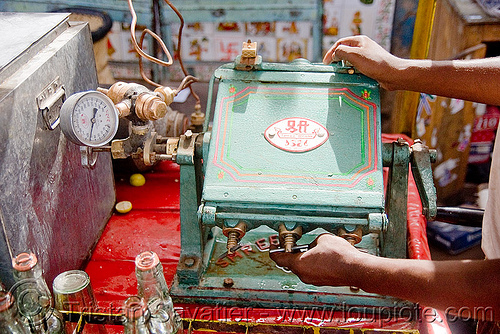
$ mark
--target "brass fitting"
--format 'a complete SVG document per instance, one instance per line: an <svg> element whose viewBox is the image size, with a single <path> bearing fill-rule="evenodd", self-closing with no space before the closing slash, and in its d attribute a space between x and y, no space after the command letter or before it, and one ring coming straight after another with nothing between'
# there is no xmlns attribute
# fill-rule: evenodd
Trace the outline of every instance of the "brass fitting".
<svg viewBox="0 0 500 334"><path fill-rule="evenodd" d="M280 243L285 250L285 252L290 253L292 252L292 247L296 246L296 241L301 238L302 234L302 227L300 226L297 227L291 231L289 231L283 223L279 227L279 237Z"/></svg>
<svg viewBox="0 0 500 334"><path fill-rule="evenodd" d="M167 112L167 104L170 104L175 94L170 88L164 87L156 93L151 91L145 86L135 83L116 82L107 90L100 90L103 92L111 99L116 106L120 114L120 117L124 117L130 115L131 105L129 98L134 95L138 96L135 103L135 113L140 119L145 121L150 120L157 120L164 117Z"/></svg>
<svg viewBox="0 0 500 334"><path fill-rule="evenodd" d="M122 101L126 98L133 93L139 94L140 93L150 91L146 87L135 83L115 82L109 89L105 94L112 100L115 105Z"/></svg>
<svg viewBox="0 0 500 334"><path fill-rule="evenodd" d="M359 243L362 239L363 232L361 227L357 227L354 231L349 233L345 229L341 228L338 229L338 236L342 237L348 241L352 245Z"/></svg>
<svg viewBox="0 0 500 334"><path fill-rule="evenodd" d="M157 88L156 88L154 92L157 93L166 105L170 105L173 101L175 96L177 95L177 91L165 86L161 86Z"/></svg>
<svg viewBox="0 0 500 334"><path fill-rule="evenodd" d="M242 237L244 236L246 232L247 226L244 222L240 222L234 227L224 227L223 229L223 233L227 238L227 246L228 254L232 254L233 253L232 249L236 246L237 246Z"/></svg>
<svg viewBox="0 0 500 334"><path fill-rule="evenodd" d="M249 39L248 42L243 42L242 49L241 59L241 63L247 65L254 65L257 57L257 43L255 42L251 42Z"/></svg>
<svg viewBox="0 0 500 334"><path fill-rule="evenodd" d="M160 97L153 93L149 92L142 92L137 98L135 108L135 112L138 117L144 121L149 120L157 120L162 118L166 115L167 111L167 105L162 101Z"/></svg>
<svg viewBox="0 0 500 334"><path fill-rule="evenodd" d="M116 104L115 106L118 111L120 119L121 118L123 118L129 115L131 111L131 101L128 99L126 99Z"/></svg>
<svg viewBox="0 0 500 334"><path fill-rule="evenodd" d="M200 126L204 124L205 120L205 114L199 111L192 113L190 117L191 117L191 124L195 126Z"/></svg>

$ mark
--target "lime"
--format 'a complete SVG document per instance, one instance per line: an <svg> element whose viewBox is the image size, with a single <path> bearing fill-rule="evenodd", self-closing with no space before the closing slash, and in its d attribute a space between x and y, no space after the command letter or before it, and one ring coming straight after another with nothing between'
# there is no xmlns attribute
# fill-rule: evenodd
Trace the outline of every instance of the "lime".
<svg viewBox="0 0 500 334"><path fill-rule="evenodd" d="M137 187L142 186L144 185L146 181L144 176L142 174L138 173L131 175L129 181L132 186L136 186Z"/></svg>
<svg viewBox="0 0 500 334"><path fill-rule="evenodd" d="M120 213L126 213L132 210L132 203L129 201L119 201L115 206L116 211Z"/></svg>

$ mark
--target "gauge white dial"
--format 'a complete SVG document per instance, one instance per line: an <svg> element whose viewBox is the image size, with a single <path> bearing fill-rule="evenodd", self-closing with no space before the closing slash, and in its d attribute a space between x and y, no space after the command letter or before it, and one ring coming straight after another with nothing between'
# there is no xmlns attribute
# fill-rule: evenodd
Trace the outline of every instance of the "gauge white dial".
<svg viewBox="0 0 500 334"><path fill-rule="evenodd" d="M67 99L61 108L61 127L64 133L70 140L79 145L95 147L104 145L110 141L116 134L119 120L118 113L112 101L105 95L97 91L87 91L74 94Z"/></svg>

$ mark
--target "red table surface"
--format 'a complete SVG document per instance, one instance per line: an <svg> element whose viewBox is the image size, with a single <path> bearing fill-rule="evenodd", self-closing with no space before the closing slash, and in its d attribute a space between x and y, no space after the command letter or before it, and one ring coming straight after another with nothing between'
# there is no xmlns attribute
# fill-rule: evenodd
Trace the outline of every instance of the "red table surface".
<svg viewBox="0 0 500 334"><path fill-rule="evenodd" d="M129 200L133 207L129 213L123 214L116 213L111 217L100 238L85 269L89 275L100 312L120 313L123 302L126 298L137 293L134 265L135 256L143 251L150 250L157 253L163 265L165 276L170 285L173 279L180 254L179 172L179 166L172 162L163 162L152 171L144 174L146 181L145 185L138 187L131 186L127 178L116 178L116 191L117 201ZM264 309L254 308L246 312L242 309L228 308L224 309L213 306L181 304L175 306L182 318L193 318L203 321L236 321L243 319L251 323L287 325L387 329L413 330L418 329L418 323L410 323L402 319L366 319L366 321L349 321L342 312L328 315L327 321L320 316L302 311L291 314L281 309ZM426 234L426 221L422 213L421 202L413 179L410 174L408 198L408 245L410 257L414 259L431 259ZM429 332L450 332L444 320L427 324L425 330ZM401 135L383 135L383 142L391 142L402 137L411 144L411 139ZM107 326L109 333L122 333L124 329L120 326ZM90 329L83 332L91 333Z"/></svg>

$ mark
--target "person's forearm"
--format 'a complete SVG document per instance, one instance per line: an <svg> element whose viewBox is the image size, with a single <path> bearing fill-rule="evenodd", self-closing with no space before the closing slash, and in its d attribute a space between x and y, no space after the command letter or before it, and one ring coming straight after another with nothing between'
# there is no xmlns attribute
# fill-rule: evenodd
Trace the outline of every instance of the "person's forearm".
<svg viewBox="0 0 500 334"><path fill-rule="evenodd" d="M500 105L500 58L491 58L472 60L441 61L400 59L397 65L398 71L393 72L393 77L386 84L387 88L393 90L408 90L437 95L496 105Z"/></svg>
<svg viewBox="0 0 500 334"><path fill-rule="evenodd" d="M432 261L393 259L370 256L366 256L362 261L354 264L353 278L355 285L368 292L394 296L414 302L444 310L457 310L465 308L471 311L483 309L488 311L486 317L494 316L496 320L500 320L500 269L500 260L452 261ZM483 316L479 314L475 316Z"/></svg>

